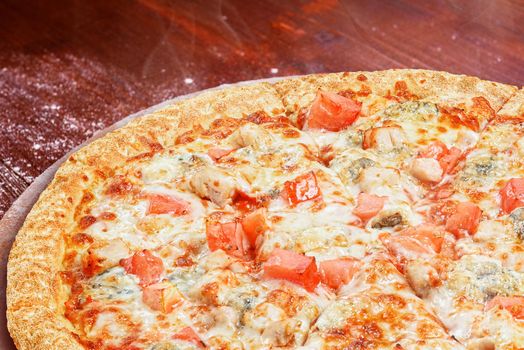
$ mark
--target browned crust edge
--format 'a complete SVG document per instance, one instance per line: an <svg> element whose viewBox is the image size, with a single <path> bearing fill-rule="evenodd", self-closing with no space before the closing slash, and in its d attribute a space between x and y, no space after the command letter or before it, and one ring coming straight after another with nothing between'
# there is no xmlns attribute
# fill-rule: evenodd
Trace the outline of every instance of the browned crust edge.
<svg viewBox="0 0 524 350"><path fill-rule="evenodd" d="M262 109L270 114L291 113L310 103L318 89L338 91L351 88L358 90L361 84L362 75L366 76L366 83L375 93L386 95L398 80L406 81L410 90L424 99L451 104L469 103L471 97L484 96L497 112L518 89L513 86L486 81L472 77L425 70L386 70L388 71L341 73L313 75L283 80L273 84L263 83L206 92L188 100L175 103L158 111L135 120L122 128L108 134L76 152L60 167L51 183L41 196L27 217L17 236L9 257L8 267L7 304L8 328L18 350L44 350L83 349L73 334L72 327L62 315L60 272L64 251L64 245L61 238L73 225L73 214L82 196L83 191L90 186L95 170L109 171L124 164L126 159L149 150L145 139L160 143L165 147L172 146L177 135L189 129L196 123L206 125L219 116L239 117Z"/></svg>

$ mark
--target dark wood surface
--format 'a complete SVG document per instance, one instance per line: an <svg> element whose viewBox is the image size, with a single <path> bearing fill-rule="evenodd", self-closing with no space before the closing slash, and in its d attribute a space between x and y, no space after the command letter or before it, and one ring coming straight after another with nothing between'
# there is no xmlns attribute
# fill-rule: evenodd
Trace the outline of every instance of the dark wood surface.
<svg viewBox="0 0 524 350"><path fill-rule="evenodd" d="M374 70L399 67L428 68L475 75L487 79L520 85L524 84L524 2L516 0L367 1L344 1L330 0L288 1L203 0L195 1L141 0L70 0L45 0L37 1L2 0L0 8L0 217L35 177L70 149L101 129L131 113L168 98L224 83L274 76L349 70Z"/></svg>

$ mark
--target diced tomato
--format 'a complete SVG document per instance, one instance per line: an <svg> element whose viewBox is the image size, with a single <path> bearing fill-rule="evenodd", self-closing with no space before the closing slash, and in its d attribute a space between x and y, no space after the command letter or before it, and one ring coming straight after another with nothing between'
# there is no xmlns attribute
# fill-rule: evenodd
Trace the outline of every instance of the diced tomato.
<svg viewBox="0 0 524 350"><path fill-rule="evenodd" d="M147 210L147 215L154 214L170 214L178 216L187 214L190 210L190 204L183 200L172 196L157 194L150 194L146 195L149 201L149 206Z"/></svg>
<svg viewBox="0 0 524 350"><path fill-rule="evenodd" d="M234 151L236 149L223 149L215 147L208 150L208 155L215 161L216 161L225 156L226 156Z"/></svg>
<svg viewBox="0 0 524 350"><path fill-rule="evenodd" d="M344 129L353 124L360 114L361 108L361 103L352 99L341 96L335 93L319 91L312 105L307 118L307 126L311 129L322 129L330 131L339 131Z"/></svg>
<svg viewBox="0 0 524 350"><path fill-rule="evenodd" d="M390 253L395 259L394 263L398 270L402 272L404 271L406 263L410 260L419 258L431 256L435 254L429 246L427 246L419 240L417 238L403 235L391 235L390 233L384 232L379 235L379 239Z"/></svg>
<svg viewBox="0 0 524 350"><path fill-rule="evenodd" d="M175 286L170 282L165 281L157 283L145 287L142 291L142 299L146 305L148 305L151 309L165 313L169 313L173 310L175 305L182 301L182 297Z"/></svg>
<svg viewBox="0 0 524 350"><path fill-rule="evenodd" d="M455 167L456 167L463 155L461 150L455 147L451 147L448 152L439 159L439 163L444 173L452 173Z"/></svg>
<svg viewBox="0 0 524 350"><path fill-rule="evenodd" d="M449 173L455 168L459 161L462 156L462 151L456 147L451 147L449 150L443 142L437 140L433 142L418 153L421 158L432 158L438 160L444 174Z"/></svg>
<svg viewBox="0 0 524 350"><path fill-rule="evenodd" d="M446 183L442 185L433 189L429 192L427 194L427 198L439 200L441 199L445 199L451 197L455 191L451 183Z"/></svg>
<svg viewBox="0 0 524 350"><path fill-rule="evenodd" d="M448 149L446 145L442 142L437 140L433 142L419 152L419 156L423 158L430 158L439 159L443 157L444 155L448 153Z"/></svg>
<svg viewBox="0 0 524 350"><path fill-rule="evenodd" d="M397 261L397 266L401 272L404 268L406 261L429 255L429 256L440 253L451 256L449 247L444 248L444 237L445 233L437 227L432 225L423 224L418 226L406 229L395 235L387 233L383 233L378 237L392 255L396 257Z"/></svg>
<svg viewBox="0 0 524 350"><path fill-rule="evenodd" d="M147 249L142 251L137 252L132 256L128 258L120 260L120 265L125 269L127 273L134 274L139 278L141 286L146 286L158 282L164 270L163 264L162 260L154 255Z"/></svg>
<svg viewBox="0 0 524 350"><path fill-rule="evenodd" d="M506 183L506 185L500 190L501 202L501 207L503 212L508 214L512 212L516 208L524 206L524 178L513 178Z"/></svg>
<svg viewBox="0 0 524 350"><path fill-rule="evenodd" d="M446 221L452 214L456 212L457 202L452 200L441 201L437 202L433 205L431 207L428 213L428 218L430 222L436 225L445 225Z"/></svg>
<svg viewBox="0 0 524 350"><path fill-rule="evenodd" d="M401 235L407 237L411 237L417 240L427 247L431 247L437 254L441 251L444 240L444 233L435 226L426 224L422 224L415 227L404 230L400 232Z"/></svg>
<svg viewBox="0 0 524 350"><path fill-rule="evenodd" d="M321 192L318 186L317 180L315 175L313 171L312 171L303 175L299 176L292 181L287 181L284 185L284 189L282 193L283 197L288 201L289 205L294 206L302 202L317 198L321 196Z"/></svg>
<svg viewBox="0 0 524 350"><path fill-rule="evenodd" d="M243 218L241 223L243 229L250 244L254 247L256 243L257 238L265 232L268 228L266 221L266 208L260 208L251 213L247 215Z"/></svg>
<svg viewBox="0 0 524 350"><path fill-rule="evenodd" d="M361 220L366 221L376 215L383 207L387 197L382 197L369 194L363 192L359 194L357 201L357 205L353 211L353 214L359 217Z"/></svg>
<svg viewBox="0 0 524 350"><path fill-rule="evenodd" d="M446 230L454 234L457 239L465 237L468 234L472 234L476 233L481 218L482 212L480 208L476 205L472 203L468 202L461 202L463 203L458 203L455 209L455 212L448 217L445 226Z"/></svg>
<svg viewBox="0 0 524 350"><path fill-rule="evenodd" d="M510 297L496 296L488 302L486 306L486 310L496 307L500 307L510 312L515 319L524 320L524 296L516 296Z"/></svg>
<svg viewBox="0 0 524 350"><path fill-rule="evenodd" d="M324 261L320 262L319 266L321 278L322 283L334 289L338 289L341 285L346 284L350 282L354 275L358 270L361 264L359 260L355 258L349 257L342 258Z"/></svg>
<svg viewBox="0 0 524 350"><path fill-rule="evenodd" d="M414 237L407 235L392 235L388 233L383 233L378 237L385 246L393 255L397 257L401 257L409 259L412 258L416 258L422 255L429 254L433 254L430 247L426 245L418 239Z"/></svg>
<svg viewBox="0 0 524 350"><path fill-rule="evenodd" d="M192 343L196 345L200 348L204 348L206 346L205 345L198 335L197 335L191 327L185 327L171 337L174 339L180 340Z"/></svg>
<svg viewBox="0 0 524 350"><path fill-rule="evenodd" d="M245 241L245 234L240 223L234 222L223 223L215 222L206 222L206 232L207 242L210 250L213 251L220 249L233 256L242 257L246 254L249 248L249 242Z"/></svg>
<svg viewBox="0 0 524 350"><path fill-rule="evenodd" d="M296 252L275 248L272 252L269 258L264 264L264 277L272 279L283 279L302 286L310 292L314 290L320 281L320 275L317 270L317 266L315 262L315 258L296 253Z"/></svg>
<svg viewBox="0 0 524 350"><path fill-rule="evenodd" d="M250 195L240 190L236 190L232 198L232 203L235 208L243 212L249 212L254 210L264 205L264 198L258 198Z"/></svg>

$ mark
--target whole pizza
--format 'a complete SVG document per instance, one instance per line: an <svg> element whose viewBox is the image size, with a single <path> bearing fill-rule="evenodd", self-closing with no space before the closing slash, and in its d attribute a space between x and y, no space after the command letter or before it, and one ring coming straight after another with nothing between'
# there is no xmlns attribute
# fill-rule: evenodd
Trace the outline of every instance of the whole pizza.
<svg viewBox="0 0 524 350"><path fill-rule="evenodd" d="M393 70L315 75L206 92L140 118L79 150L64 163L29 215L12 248L8 265L7 316L11 334L19 350L101 349L106 350L243 349L430 349L515 350L524 348L524 93L515 87L464 76L424 70Z"/></svg>

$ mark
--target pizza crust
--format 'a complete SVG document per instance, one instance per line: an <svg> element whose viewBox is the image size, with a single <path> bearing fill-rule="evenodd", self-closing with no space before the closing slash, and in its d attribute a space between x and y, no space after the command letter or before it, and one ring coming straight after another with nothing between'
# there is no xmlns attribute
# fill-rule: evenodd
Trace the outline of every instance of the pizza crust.
<svg viewBox="0 0 524 350"><path fill-rule="evenodd" d="M41 350L83 349L74 334L72 326L63 315L63 301L65 297L59 274L64 252L63 237L74 224L74 213L81 200L84 190L92 186L100 175L111 176L113 169L124 165L127 159L150 150L151 143L158 143L167 148L173 146L178 135L198 124L206 126L217 117L236 117L262 110L269 114L294 113L311 102L318 89L337 91L348 89L359 89L362 82L360 75L366 75L366 83L375 93L386 95L398 80L405 81L412 92L424 99L451 104L470 103L471 97L484 96L495 110L499 110L517 89L512 86L447 73L419 70L391 70L378 72L340 73L308 76L283 80L275 84L263 83L203 93L194 98L176 103L144 117L140 118L88 145L71 156L60 168L48 188L44 191L31 211L17 237L10 254L8 266L7 307L8 328L19 350Z"/></svg>
<svg viewBox="0 0 524 350"><path fill-rule="evenodd" d="M521 89L515 93L504 105L500 110L499 113L502 116L524 116L524 89Z"/></svg>
<svg viewBox="0 0 524 350"><path fill-rule="evenodd" d="M418 96L423 100L455 106L462 104L470 105L472 97L481 96L486 98L494 110L498 111L502 106L518 89L514 86L489 81L485 81L475 77L453 74L445 72L422 70L397 69L384 71L368 72L349 72L303 76L298 78L280 81L275 84L277 90L283 97L284 102L289 112L294 112L312 102L318 90L331 91L338 91L350 89L358 92L363 85L368 86L374 95L385 96L394 91L395 83L402 81L406 83L410 92Z"/></svg>

